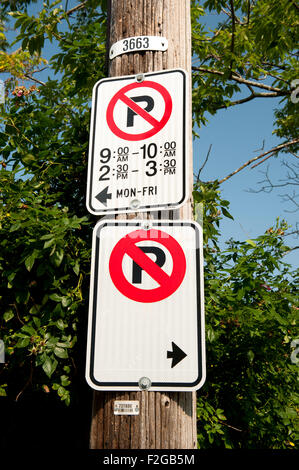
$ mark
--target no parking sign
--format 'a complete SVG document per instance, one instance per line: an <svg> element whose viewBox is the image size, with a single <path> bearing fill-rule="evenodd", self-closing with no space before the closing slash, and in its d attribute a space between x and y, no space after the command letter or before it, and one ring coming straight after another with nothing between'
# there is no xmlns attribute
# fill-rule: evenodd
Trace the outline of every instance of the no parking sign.
<svg viewBox="0 0 299 470"><path fill-rule="evenodd" d="M109 270L112 281L116 287L122 294L131 299L143 303L151 303L162 300L168 297L177 290L184 278L186 270L186 261L184 253L179 243L168 233L158 230L145 230L139 229L128 234L120 240L114 248L111 254L109 264ZM159 286L152 289L145 289L135 286L139 283L133 280L138 276L134 275L134 269L142 270L146 272ZM124 255L128 255L133 261L133 272L132 283L127 280L124 274L122 266ZM166 274L162 268L165 262L166 257L163 248L168 250L172 259L173 267L171 275ZM152 246L139 247L137 244L143 241L151 241L157 243L162 247ZM152 261L148 255L150 252L156 256L156 261Z"/></svg>
<svg viewBox="0 0 299 470"><path fill-rule="evenodd" d="M111 131L117 136L125 140L134 141L138 141L146 139L153 136L162 130L170 118L172 111L172 100L168 90L157 82L147 80L145 81L130 84L123 87L113 96L109 103L106 116L107 123ZM162 97L162 103L164 107L164 111L160 120L156 119L150 112L155 106L155 102L151 95L155 89ZM127 108L127 120L123 120L122 127L127 129L125 133L120 124L119 128L114 121L118 118L114 114L115 108L119 100L124 103ZM138 116L145 121L144 124L148 123L151 127L150 129L140 133L128 132L128 128L130 127L134 128L134 116ZM126 92L134 92L142 90L143 95L135 96L131 98L127 96ZM146 107L144 108L137 104L138 102L142 102L146 103ZM149 89L146 94L145 89Z"/></svg>
<svg viewBox="0 0 299 470"><path fill-rule="evenodd" d="M96 215L167 209L172 210L181 206L188 199L187 148L187 132L190 124L187 120L187 73L180 69L174 69L134 76L129 76L103 79L96 83L93 90L89 151L87 193L86 205L89 211Z"/></svg>
<svg viewBox="0 0 299 470"><path fill-rule="evenodd" d="M89 311L86 377L90 386L97 390L140 390L140 381L145 378L153 391L171 390L186 391L198 389L204 384L205 374L202 245L202 236L201 227L194 221L182 221L102 220L95 226L93 237L92 262Z"/></svg>

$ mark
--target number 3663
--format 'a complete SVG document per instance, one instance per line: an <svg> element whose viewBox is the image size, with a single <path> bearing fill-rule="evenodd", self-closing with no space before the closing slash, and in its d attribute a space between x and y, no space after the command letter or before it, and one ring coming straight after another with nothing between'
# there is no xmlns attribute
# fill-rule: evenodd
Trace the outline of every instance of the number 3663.
<svg viewBox="0 0 299 470"><path fill-rule="evenodd" d="M149 46L149 37L148 37L144 36L146 37L141 37L126 39L123 42L123 51L125 52L129 50L140 49L147 49Z"/></svg>

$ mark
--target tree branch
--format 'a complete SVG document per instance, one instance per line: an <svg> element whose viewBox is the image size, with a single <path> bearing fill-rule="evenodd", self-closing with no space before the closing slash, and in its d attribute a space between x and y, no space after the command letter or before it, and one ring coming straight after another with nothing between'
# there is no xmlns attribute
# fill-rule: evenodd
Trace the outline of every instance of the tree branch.
<svg viewBox="0 0 299 470"><path fill-rule="evenodd" d="M269 164L266 170L267 171L263 172L265 179L257 183L262 187L257 190L250 189L249 192L255 193L259 193L264 192L268 194L274 190L274 189L292 186L299 186L299 176L296 165L292 164L291 166L287 161L282 160L282 164L289 170L286 175L286 178L277 180L279 182L272 182L269 176ZM298 196L294 190L293 195L287 194L279 195L282 199L282 201L291 203L295 206L294 210L285 210L285 212L293 213L298 211L299 205L296 200ZM298 227L298 223L296 223L296 231L291 233L299 234Z"/></svg>
<svg viewBox="0 0 299 470"><path fill-rule="evenodd" d="M252 169L258 166L263 163L275 154L277 152L273 152L271 153L262 160L259 162L253 165L251 168Z"/></svg>
<svg viewBox="0 0 299 470"><path fill-rule="evenodd" d="M15 399L16 403L18 401L20 397L26 389L32 382L33 372L33 368L32 359L30 362L30 372L29 377L23 388L17 395Z"/></svg>
<svg viewBox="0 0 299 470"><path fill-rule="evenodd" d="M232 21L232 28L231 47L231 54L235 53L234 52L235 36L235 18L234 5L233 0L230 0L231 15ZM230 74L231 78L233 74L233 66L234 62L233 58L231 58L230 69Z"/></svg>
<svg viewBox="0 0 299 470"><path fill-rule="evenodd" d="M262 64L263 65L271 67L274 67L282 70L286 70L288 69L284 66L275 64L268 62L261 62Z"/></svg>
<svg viewBox="0 0 299 470"><path fill-rule="evenodd" d="M199 169L197 176L197 182L199 181L199 177L201 172L205 166L208 160L212 146L212 143L210 146L204 162L200 168Z"/></svg>
<svg viewBox="0 0 299 470"><path fill-rule="evenodd" d="M299 249L299 246L296 246L290 249L284 253L283 254L282 256L285 256L291 252L297 249Z"/></svg>
<svg viewBox="0 0 299 470"><path fill-rule="evenodd" d="M59 20L63 19L65 16L65 15L69 16L76 11L80 9L84 8L87 2L87 0L86 0L69 10L64 12L64 14L59 17Z"/></svg>
<svg viewBox="0 0 299 470"><path fill-rule="evenodd" d="M232 13L227 11L226 11L222 6L221 11L224 13L230 18L234 17L233 16L233 14ZM239 24L243 24L237 16L235 16L235 22L236 20Z"/></svg>
<svg viewBox="0 0 299 470"><path fill-rule="evenodd" d="M296 198L298 198L298 196L294 191L292 196L289 194L283 194L279 195L285 203L286 202L292 202L290 203L294 204L295 208L294 210L286 210L285 208L285 212L289 213L293 213L297 212L299 208L299 204L297 203Z"/></svg>
<svg viewBox="0 0 299 470"><path fill-rule="evenodd" d="M247 24L248 26L250 21L250 17L251 7L250 0L248 0L247 9Z"/></svg>
<svg viewBox="0 0 299 470"><path fill-rule="evenodd" d="M15 309L17 316L18 319L21 324L24 325L24 322L21 320L18 308L16 303L12 303L14 304L9 304L9 306L13 306Z"/></svg>
<svg viewBox="0 0 299 470"><path fill-rule="evenodd" d="M257 93L253 92L252 94L245 98L228 103L230 104L218 106L217 109L226 109L232 106L238 105L252 100L256 98L264 98L275 97L279 96L276 92L262 93Z"/></svg>
<svg viewBox="0 0 299 470"><path fill-rule="evenodd" d="M295 144L299 142L299 138L293 140L292 141L286 142L275 147L266 152L263 153L251 159L244 164L239 168L224 178L220 180L219 179L219 184L223 183L246 167L248 166L255 161L256 161L270 154L272 154L269 156L271 156L277 153L281 150Z"/></svg>
<svg viewBox="0 0 299 470"><path fill-rule="evenodd" d="M28 74L24 74L24 77L37 83L44 86L46 85L45 83L35 78Z"/></svg>
<svg viewBox="0 0 299 470"><path fill-rule="evenodd" d="M243 430L235 427L221 420L218 420L221 424L222 425L226 426L236 431L240 432L244 432Z"/></svg>
<svg viewBox="0 0 299 470"><path fill-rule="evenodd" d="M281 96L290 94L292 92L290 91L284 91L279 88L268 85L261 83L249 80L243 78L238 76L235 73L229 78L239 83L254 87L256 87L267 90L267 91L276 92L277 96ZM206 73L208 73L220 76L224 76L225 74L226 73L213 69L209 69L202 67L197 67L193 66L192 70L201 72Z"/></svg>

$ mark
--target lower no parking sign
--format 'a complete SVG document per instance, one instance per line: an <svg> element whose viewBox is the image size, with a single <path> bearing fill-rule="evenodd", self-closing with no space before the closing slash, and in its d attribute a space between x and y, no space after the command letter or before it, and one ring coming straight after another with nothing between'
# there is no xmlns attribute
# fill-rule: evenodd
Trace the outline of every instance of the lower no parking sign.
<svg viewBox="0 0 299 470"><path fill-rule="evenodd" d="M149 230L140 229L131 232L121 239L114 248L111 254L109 264L111 280L119 291L125 296L135 301L143 303L151 303L163 300L168 297L177 290L185 276L186 268L186 261L184 253L178 242L169 234L160 230ZM141 283L141 273L139 282L136 277L137 272L143 270L160 286L149 289L140 288L138 284ZM125 277L123 266L123 258L126 253L132 260L132 282ZM162 269L166 259L165 251L168 250L172 259L173 267L171 274L169 275ZM138 242L153 242L153 246L146 245L139 247ZM155 262L147 255L153 253L156 257ZM157 242L161 247L156 246Z"/></svg>
<svg viewBox="0 0 299 470"><path fill-rule="evenodd" d="M97 390L140 390L140 383L145 380L151 391L168 390L188 391L200 388L205 380L204 316L203 295L202 240L201 227L193 221L154 221L134 220L130 221L104 220L97 224L94 230L93 241L86 370L86 377L90 386Z"/></svg>

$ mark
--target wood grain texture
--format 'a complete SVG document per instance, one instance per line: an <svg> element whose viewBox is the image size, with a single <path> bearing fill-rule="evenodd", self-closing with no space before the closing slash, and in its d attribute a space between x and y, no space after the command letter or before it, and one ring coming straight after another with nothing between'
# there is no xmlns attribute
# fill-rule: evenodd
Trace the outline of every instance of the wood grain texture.
<svg viewBox="0 0 299 470"><path fill-rule="evenodd" d="M90 438L90 449L196 449L196 392L139 392L94 392L93 399ZM167 51L149 51L124 54L115 58L109 62L109 76L120 76L176 68L182 68L189 72L190 107L189 114L191 120L191 43L190 4L189 0L110 0L109 10L108 49L118 40L128 37L142 35L150 35L163 36L168 39L169 47ZM153 213L132 214L128 217L149 218L155 218L188 219L192 218L191 198L181 209L169 212L165 211ZM114 400L139 400L141 413L137 416L115 416L113 410ZM190 125L189 151L190 195L192 186L193 175L191 126ZM126 214L116 218L127 218Z"/></svg>

